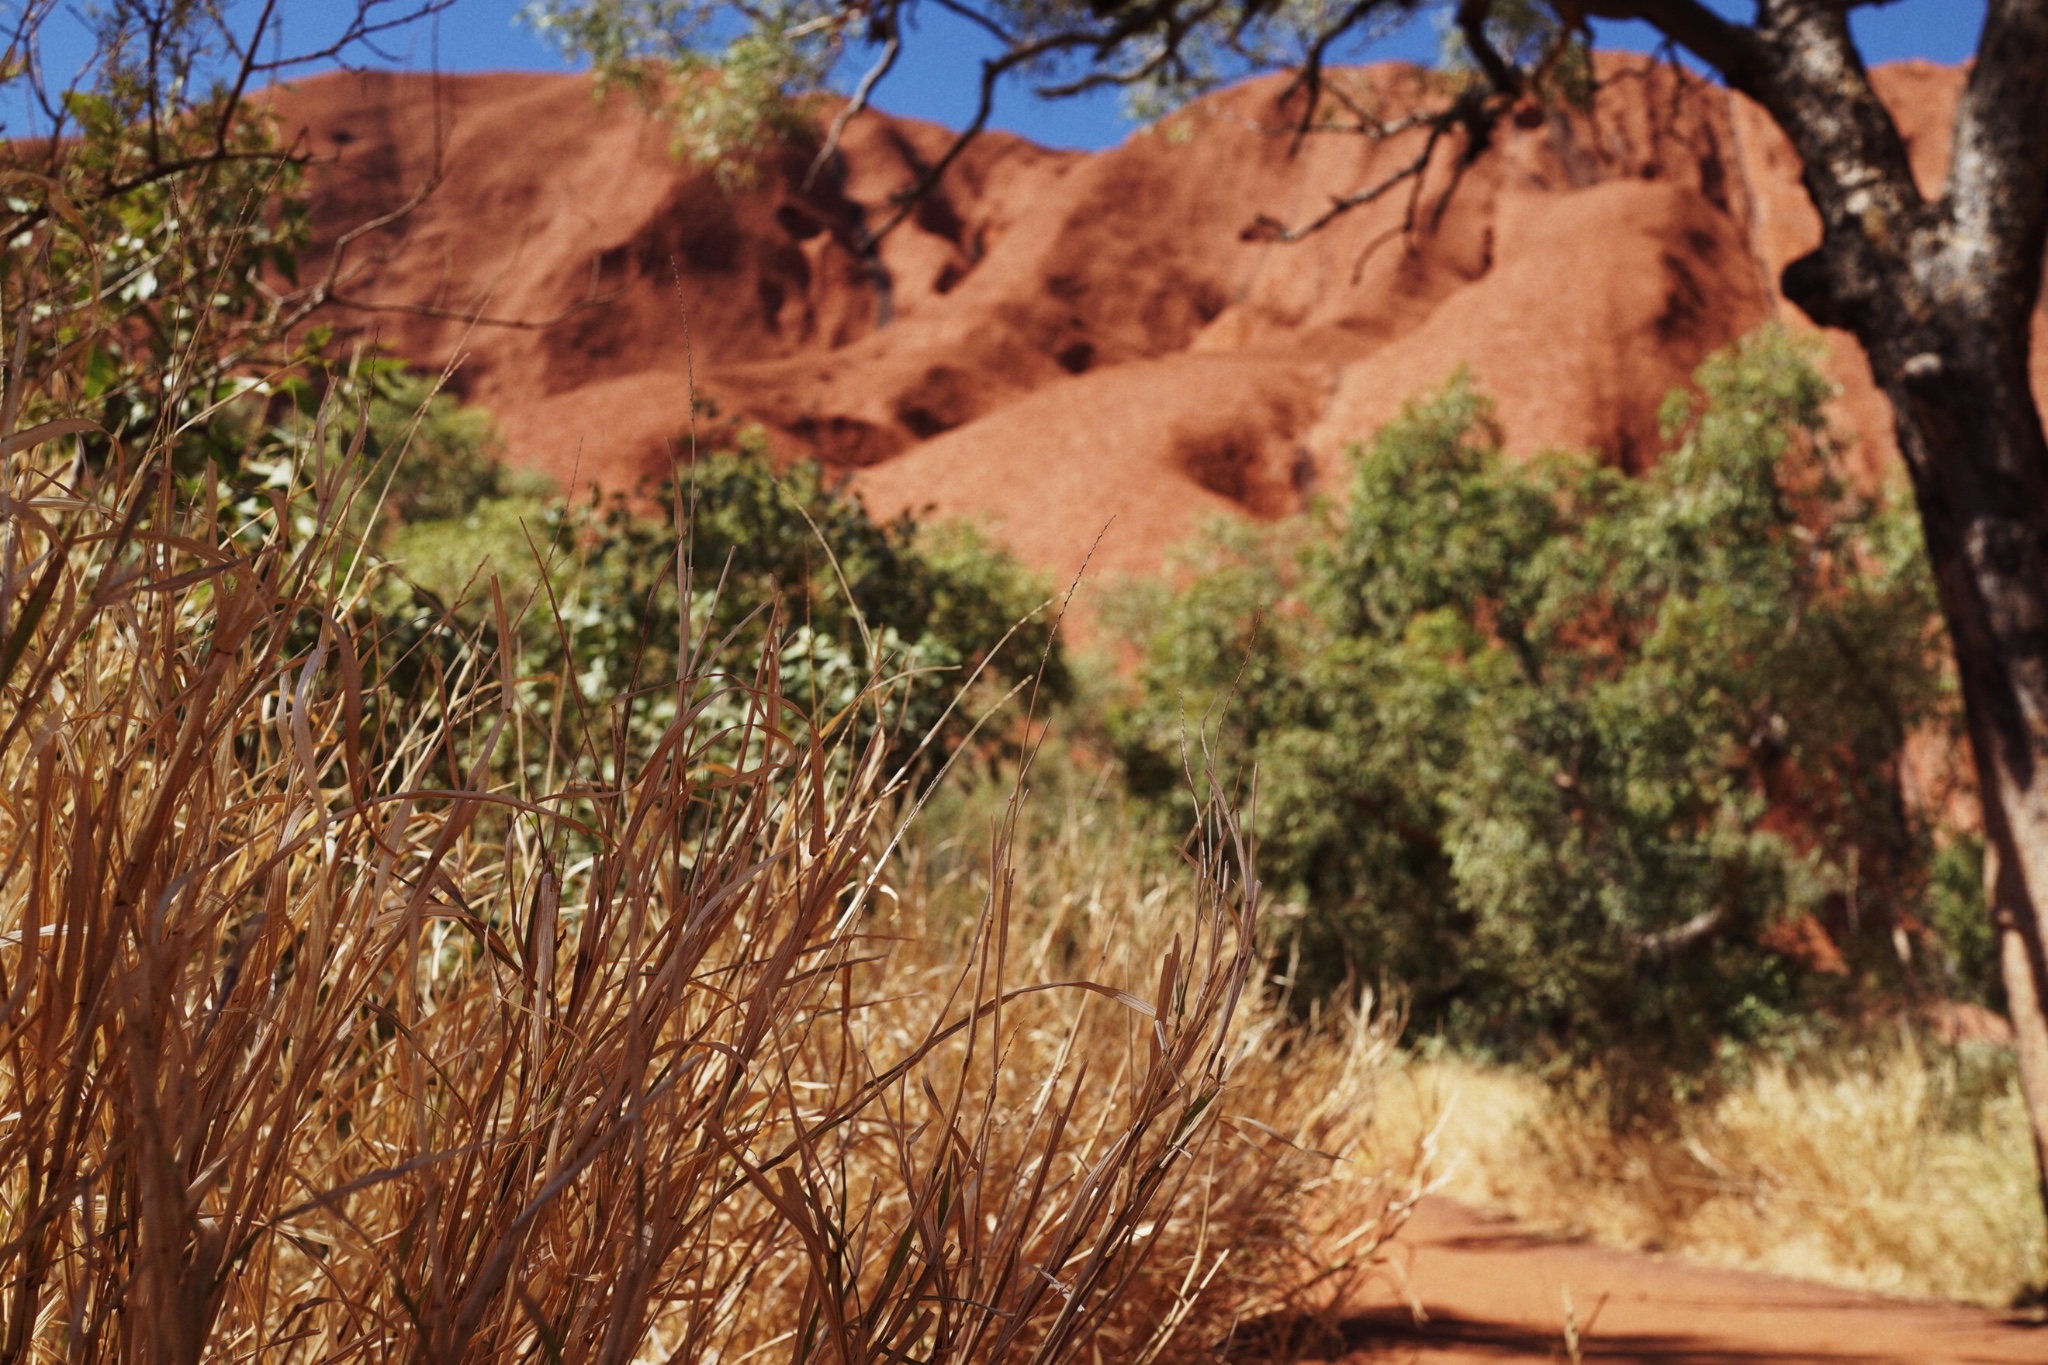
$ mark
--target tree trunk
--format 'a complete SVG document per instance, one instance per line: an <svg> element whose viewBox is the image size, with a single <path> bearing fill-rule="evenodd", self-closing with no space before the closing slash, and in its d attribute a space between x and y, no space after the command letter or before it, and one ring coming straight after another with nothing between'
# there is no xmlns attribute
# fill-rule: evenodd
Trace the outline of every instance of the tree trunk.
<svg viewBox="0 0 2048 1365"><path fill-rule="evenodd" d="M1731 86L1761 103L1798 152L1805 189L1823 221L1822 245L1785 270L1784 293L1818 323L1846 328L1859 339L1891 404L1954 649L1982 801L1991 866L1990 893L2044 1202L2048 1209L2048 721L2048 444L2029 386L2030 323L2041 289L2048 232L2048 0L1987 0L1978 53L1957 110L1949 183L1932 202L1917 187L1895 122L1875 93L1853 40L1843 0L1758 0L1753 25L1723 18L1700 0L1559 0L1561 14L1645 19L1720 72Z"/></svg>
<svg viewBox="0 0 2048 1365"><path fill-rule="evenodd" d="M2048 712L2048 442L2028 384L2025 329L1974 322L1978 345L1967 334L1947 342L1929 334L1874 336L1865 343L1894 408L1897 434L1913 480L1929 554L1953 643L1984 814L1987 847L1986 892L2000 944L2000 957L2044 1203L2048 1206L2048 954Z"/></svg>
<svg viewBox="0 0 2048 1365"><path fill-rule="evenodd" d="M2026 901L2024 888L1999 886L2000 868L2006 865L1991 848L1987 853L1987 895L1998 936L2001 970L2007 992L2024 1099L2035 1141L2037 1184L2044 1207L2048 1207L2048 1138L2048 1090L2044 1090L2044 1077L2048 1077L2048 1009L2044 1009L2042 937L2037 928L2029 934L2023 912Z"/></svg>

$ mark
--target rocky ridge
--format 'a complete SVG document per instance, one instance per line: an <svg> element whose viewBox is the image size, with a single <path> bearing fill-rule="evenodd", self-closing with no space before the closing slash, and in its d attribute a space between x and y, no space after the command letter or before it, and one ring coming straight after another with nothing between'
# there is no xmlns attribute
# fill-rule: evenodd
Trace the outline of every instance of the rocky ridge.
<svg viewBox="0 0 2048 1365"><path fill-rule="evenodd" d="M572 485L626 486L665 471L697 442L758 422L778 454L845 469L875 509L971 517L1047 571L1070 575L1093 548L1096 569L1146 572L1210 514L1282 515L1342 479L1343 450L1462 365L1495 400L1512 451L1589 447L1630 468L1657 449L1657 406L1707 353L1771 317L1813 331L1776 290L1780 270L1819 239L1789 145L1747 100L1643 58L1605 57L1592 111L1524 111L1466 166L1443 154L1412 200L1404 187L1293 246L1245 231L1261 215L1294 223L1415 158L1421 136L1292 135L1278 80L1254 81L1213 96L1100 154L1051 151L1005 135L984 136L874 254L855 250L862 231L947 143L943 128L873 112L851 121L837 164L811 177L812 148L775 148L737 185L673 155L668 133L623 95L596 99L587 78L331 74L271 93L284 128L313 155L314 270L360 225L418 204L345 244L340 324L424 366L453 365L454 391L496 414L514 459ZM1961 72L1911 63L1877 71L1925 186L1941 183ZM1879 481L1895 459L1887 409L1853 340L1828 333L1827 361L1861 477ZM1393 65L1349 74L1391 118L1427 96L1425 73ZM2047 345L2037 347L2037 389L2048 388Z"/></svg>

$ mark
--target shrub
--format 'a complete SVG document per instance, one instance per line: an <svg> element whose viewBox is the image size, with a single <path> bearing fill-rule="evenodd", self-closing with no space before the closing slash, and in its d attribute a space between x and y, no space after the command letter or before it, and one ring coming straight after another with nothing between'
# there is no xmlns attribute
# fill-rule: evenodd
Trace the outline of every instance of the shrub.
<svg viewBox="0 0 2048 1365"><path fill-rule="evenodd" d="M1259 769L1258 828L1267 876L1298 904L1298 986L1312 994L1352 976L1393 978L1412 991L1417 1027L1522 1056L1643 1061L1697 1075L1726 1044L1769 1037L1793 1013L1858 985L1898 980L1897 941L1919 940L1921 960L1936 958L1924 906L1933 833L1902 798L1898 763L1907 733L1946 715L1930 584L1910 517L1853 497L1838 483L1821 407L1830 392L1796 345L1769 331L1711 359L1698 373L1701 405L1677 395L1666 409L1672 445L1654 471L1634 479L1574 456L1507 465L1487 405L1464 378L1409 408L1359 458L1349 499L1300 525L1219 532L1198 551L1187 585L1149 601L1138 694L1118 730L1133 782L1160 791L1194 729Z"/></svg>
<svg viewBox="0 0 2048 1365"><path fill-rule="evenodd" d="M546 495L551 489L543 478L515 475L503 465L504 442L487 412L461 404L431 380L388 360L357 367L367 381L361 456L370 463L369 487L379 490L386 528L445 523L469 518L484 504ZM341 432L329 437L339 445Z"/></svg>
<svg viewBox="0 0 2048 1365"><path fill-rule="evenodd" d="M489 596L493 579L520 620L517 672L542 724L566 739L552 758L575 760L586 777L602 771L617 732L630 745L650 744L677 714L678 694L651 681L673 677L692 652L712 645L779 650L785 686L817 716L848 716L857 734L887 733L890 762L927 778L941 766L997 697L1024 686L1050 701L1066 695L1069 682L1043 588L1019 564L963 526L922 528L908 518L880 522L814 464L799 464L778 474L753 438L699 460L674 482L634 497L616 494L569 506L502 470L488 419L403 378L383 381L365 444L391 488L384 501L401 519L382 536L382 550L403 576L388 578L378 600L384 654L424 668L423 647L439 647L437 667L452 667L461 632L497 629ZM880 711L871 679L897 675Z"/></svg>
<svg viewBox="0 0 2048 1365"><path fill-rule="evenodd" d="M8 182L0 206L0 286L12 335L8 364L19 421L91 418L96 429L82 434L94 458L103 458L111 441L161 442L188 476L210 463L230 468L251 449L250 430L271 397L261 379L318 354L327 334L302 327L314 302L313 291L297 289L297 257L309 230L299 164L277 145L272 119L242 103L239 90L208 85L197 69L222 55L209 47L209 20L187 11L150 18L131 5L91 15L102 45L80 85L54 100L48 127L0 143L0 176ZM41 104L40 12L25 11L0 83L19 109Z"/></svg>

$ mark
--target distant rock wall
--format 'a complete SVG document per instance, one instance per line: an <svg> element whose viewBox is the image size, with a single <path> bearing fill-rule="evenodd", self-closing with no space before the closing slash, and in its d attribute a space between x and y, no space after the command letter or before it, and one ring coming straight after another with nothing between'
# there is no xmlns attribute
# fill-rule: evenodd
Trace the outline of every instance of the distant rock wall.
<svg viewBox="0 0 2048 1365"><path fill-rule="evenodd" d="M1739 97L1640 58L1605 58L1593 113L1518 117L1462 172L1442 154L1403 233L1410 196L1397 191L1296 246L1243 239L1258 214L1297 222L1415 157L1421 132L1382 141L1325 133L1294 145L1274 78L1223 91L1101 155L1053 152L1001 134L980 139L872 261L855 254L860 232L947 142L942 128L872 113L852 121L839 168L805 188L811 150L779 148L736 188L670 153L668 132L621 95L598 104L586 78L327 75L271 94L284 123L314 154L315 271L344 234L430 190L414 210L352 242L343 263L346 328L427 366L455 365L455 391L497 415L516 459L570 483L629 485L688 456L692 375L704 434L742 419L764 425L779 452L847 469L877 511L918 510L977 518L1032 562L1065 576L1091 551L1096 569L1146 571L1211 513L1282 514L1343 479L1343 450L1463 365L1495 399L1513 451L1588 447L1629 468L1654 455L1657 406L1705 355L1770 317L1813 330L1775 289L1780 269L1819 240L1791 150L1760 111ZM1876 72L1928 187L1944 177L1960 72L1913 63ZM1877 480L1895 458L1889 412L1852 340L1830 333L1828 365L1863 478ZM1394 65L1360 73L1390 116L1424 97L1422 73ZM2037 347L2037 387L2048 389L2048 345Z"/></svg>

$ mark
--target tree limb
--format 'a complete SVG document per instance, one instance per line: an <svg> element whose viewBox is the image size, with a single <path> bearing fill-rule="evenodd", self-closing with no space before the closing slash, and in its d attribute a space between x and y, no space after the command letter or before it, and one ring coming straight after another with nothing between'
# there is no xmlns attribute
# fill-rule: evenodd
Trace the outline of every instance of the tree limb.
<svg viewBox="0 0 2048 1365"><path fill-rule="evenodd" d="M880 225L861 234L856 250L861 254L870 253L889 232L903 222L964 152L967 146L983 132L993 111L995 85L1009 71L1056 52L1087 44L1090 36L1072 31L1053 35L984 61L975 114L967 126L956 136L936 162L922 172L909 186L892 196L892 209Z"/></svg>
<svg viewBox="0 0 2048 1365"><path fill-rule="evenodd" d="M1681 924L1663 930L1637 934L1631 945L1640 956L1656 961L1667 960L1717 935L1731 920L1726 908L1716 908L1696 915Z"/></svg>
<svg viewBox="0 0 2048 1365"><path fill-rule="evenodd" d="M1570 18L1601 18L1646 21L1721 73L1733 85L1743 89L1742 81L1754 79L1754 68L1758 55L1755 30L1723 18L1696 0L1573 0L1558 7Z"/></svg>
<svg viewBox="0 0 2048 1365"><path fill-rule="evenodd" d="M1949 213L1963 237L1976 237L2023 272L2023 279L2010 279L1990 258L1975 264L1989 274L1983 282L2030 308L2041 286L2041 240L2048 235L2048 0L1991 0L1977 56L1959 106L1953 140L1952 170L1944 199Z"/></svg>
<svg viewBox="0 0 2048 1365"><path fill-rule="evenodd" d="M826 137L812 161L801 184L802 191L808 193L813 187L818 176L837 152L845 130L853 118L867 107L874 88L893 68L901 51L901 38L893 23L880 57L861 78L852 96L833 119Z"/></svg>
<svg viewBox="0 0 2048 1365"><path fill-rule="evenodd" d="M1461 128L1468 136L1451 189L1455 188L1463 172L1487 145L1496 119L1510 105L1511 95L1476 85L1469 87L1447 108L1385 125L1376 133L1371 129L1363 130L1377 139L1418 125L1429 129L1421 154L1386 178L1345 195L1332 197L1329 208L1312 220L1291 228L1264 214L1240 233L1240 240L1292 244L1306 239L1347 213L1373 203L1404 182L1414 186L1400 232L1405 235L1413 231L1424 178L1441 140ZM1433 222L1440 221L1451 190L1447 190L1444 200L1439 203Z"/></svg>
<svg viewBox="0 0 2048 1365"><path fill-rule="evenodd" d="M1424 147L1417 157L1382 180L1341 196L1334 196L1325 211L1305 223L1290 227L1267 215L1260 215L1240 233L1240 240L1292 244L1308 238L1351 211L1372 204L1400 185L1411 180L1419 181L1430 165L1439 142L1451 126L1448 120L1441 117L1432 123ZM1414 206L1412 201L1404 231L1413 226Z"/></svg>
<svg viewBox="0 0 2048 1365"><path fill-rule="evenodd" d="M1322 29L1308 48L1303 60L1280 97L1282 104L1297 91L1305 95L1303 110L1296 129L1293 147L1298 148L1303 137L1312 130L1313 121L1326 88L1323 78L1328 51L1337 40L1371 17L1383 4L1385 0L1354 0L1353 4L1333 23ZM1349 109L1356 110L1356 103L1339 87L1336 97Z"/></svg>
<svg viewBox="0 0 2048 1365"><path fill-rule="evenodd" d="M1455 16L1455 21L1471 54L1495 89L1507 94L1519 94L1523 87L1522 74L1501 55L1486 32L1486 22L1492 11L1492 0L1460 0Z"/></svg>
<svg viewBox="0 0 2048 1365"><path fill-rule="evenodd" d="M589 295L569 305L551 317L536 319L502 317L478 312L426 305L358 300L331 292L322 300L327 305L361 312L392 313L463 323L467 325L531 331L547 330L590 308L615 301L623 295L615 291L604 295Z"/></svg>

